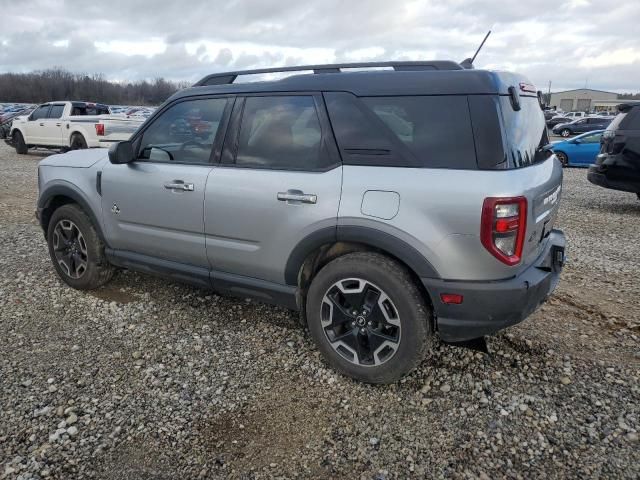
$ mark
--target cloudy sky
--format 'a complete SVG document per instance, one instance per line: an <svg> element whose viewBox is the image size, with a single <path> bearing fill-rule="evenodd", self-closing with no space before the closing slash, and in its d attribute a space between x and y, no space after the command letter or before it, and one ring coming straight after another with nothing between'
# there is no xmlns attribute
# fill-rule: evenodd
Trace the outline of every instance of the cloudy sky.
<svg viewBox="0 0 640 480"><path fill-rule="evenodd" d="M640 36L637 23L640 16L640 0L531 0L527 1L453 0L174 0L137 1L133 0L0 0L0 72L24 72L58 66L75 72L102 73L112 80L134 80L159 77L192 82L209 73L226 70L298 64L386 60L452 59L460 61L471 55L489 28L494 32L476 61L477 68L514 70L525 74L544 92L550 80L554 90L585 87L624 92L640 92Z"/></svg>

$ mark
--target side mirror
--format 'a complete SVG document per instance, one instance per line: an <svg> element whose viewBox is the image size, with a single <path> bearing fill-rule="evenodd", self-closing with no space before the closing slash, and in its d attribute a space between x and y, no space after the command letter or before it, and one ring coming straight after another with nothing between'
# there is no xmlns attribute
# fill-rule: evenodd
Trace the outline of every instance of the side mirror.
<svg viewBox="0 0 640 480"><path fill-rule="evenodd" d="M112 145L109 149L109 159L112 164L126 164L132 162L134 159L133 147L131 141L122 141Z"/></svg>

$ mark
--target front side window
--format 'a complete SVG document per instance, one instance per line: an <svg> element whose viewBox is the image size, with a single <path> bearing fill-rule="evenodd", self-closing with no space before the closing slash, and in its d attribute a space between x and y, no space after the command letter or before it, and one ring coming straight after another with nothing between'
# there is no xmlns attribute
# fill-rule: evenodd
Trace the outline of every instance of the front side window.
<svg viewBox="0 0 640 480"><path fill-rule="evenodd" d="M143 134L138 151L138 159L162 162L191 163L209 163L214 142L221 123L227 102L226 98L210 98L185 101L175 104L162 113Z"/></svg>
<svg viewBox="0 0 640 480"><path fill-rule="evenodd" d="M48 114L48 118L54 119L58 119L61 118L64 110L64 105L53 105L50 110Z"/></svg>
<svg viewBox="0 0 640 480"><path fill-rule="evenodd" d="M272 97L250 97L246 98L240 129L236 165L245 167L296 170L315 170L328 166L328 158L323 147L321 127L313 96L274 96Z"/></svg>
<svg viewBox="0 0 640 480"><path fill-rule="evenodd" d="M32 115L31 120L35 121L46 117L50 107L49 105L44 105L39 107L34 111Z"/></svg>

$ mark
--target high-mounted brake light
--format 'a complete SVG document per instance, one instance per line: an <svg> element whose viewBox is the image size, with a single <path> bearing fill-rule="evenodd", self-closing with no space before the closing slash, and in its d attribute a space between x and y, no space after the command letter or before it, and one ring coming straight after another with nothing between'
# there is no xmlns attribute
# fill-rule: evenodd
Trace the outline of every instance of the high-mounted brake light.
<svg viewBox="0 0 640 480"><path fill-rule="evenodd" d="M484 199L481 222L481 241L483 245L491 254L504 263L512 266L518 264L521 260L526 230L527 202L526 197L517 197L501 198L492 197Z"/></svg>
<svg viewBox="0 0 640 480"><path fill-rule="evenodd" d="M96 124L95 125L96 135L99 136L104 136L105 134L105 125L100 123Z"/></svg>

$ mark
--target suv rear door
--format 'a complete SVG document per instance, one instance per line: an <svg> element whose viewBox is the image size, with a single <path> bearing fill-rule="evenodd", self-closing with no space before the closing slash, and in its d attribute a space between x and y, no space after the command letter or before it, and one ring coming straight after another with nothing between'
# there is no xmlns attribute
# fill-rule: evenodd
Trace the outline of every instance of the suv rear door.
<svg viewBox="0 0 640 480"><path fill-rule="evenodd" d="M204 218L207 254L213 270L213 285L230 279L224 274L233 274L285 285L285 266L291 253L300 241L312 232L323 231L329 239L335 238L336 221L341 192L342 167L331 131L321 95L308 93L302 94L287 93L249 96L237 99L225 143L221 164L214 169L207 182Z"/></svg>
<svg viewBox="0 0 640 480"><path fill-rule="evenodd" d="M136 257L140 262L160 263L175 270L183 270L192 277L200 277L208 284L208 264L205 250L203 216L206 180L213 167L212 160L221 143L232 101L225 97L201 98L175 102L164 109L134 140L135 161L129 164L115 165L110 163L105 166L101 177L104 226L109 245L121 255L139 254L146 257Z"/></svg>

